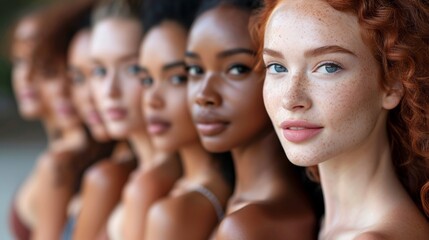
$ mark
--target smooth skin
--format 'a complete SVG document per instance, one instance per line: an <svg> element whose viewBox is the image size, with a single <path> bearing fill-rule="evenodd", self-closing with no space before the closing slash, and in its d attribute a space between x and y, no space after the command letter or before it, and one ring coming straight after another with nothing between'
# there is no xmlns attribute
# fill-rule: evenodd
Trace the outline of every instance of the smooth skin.
<svg viewBox="0 0 429 240"><path fill-rule="evenodd" d="M213 239L314 239L316 223L308 197L304 192L296 174L284 154L264 107L262 96L263 79L261 73L254 71L256 46L251 40L248 28L251 12L227 5L221 5L206 12L197 19L192 28L188 44L186 61L190 78L188 88L188 99L201 140L207 149L213 151L221 151L232 150L237 178L235 190L228 204L226 217L221 223ZM206 131L221 125L220 131Z"/></svg>
<svg viewBox="0 0 429 240"><path fill-rule="evenodd" d="M91 54L93 61L93 76L91 84L94 93L97 106L107 126L109 134L116 139L128 139L138 159L138 169L132 175L123 192L121 203L111 215L107 224L107 234L110 239L124 239L131 240L141 238L145 223L146 212L154 201L168 194L174 183L181 176L181 168L176 156L170 152L158 151L152 144L147 134L141 105L142 89L139 79L141 70L138 64L138 57L142 34L141 25L137 19L111 17L102 20L96 24L93 30L93 37L91 43Z"/></svg>
<svg viewBox="0 0 429 240"><path fill-rule="evenodd" d="M183 27L175 22L166 20L152 28L147 34L142 44L140 62L143 69L142 82L144 89L144 108L147 119L148 129L155 146L165 150L178 151L182 161L184 175L176 183L167 197L155 203L149 210L143 239L153 239L162 240L175 239L179 240L208 239L217 225L218 220L215 209L209 200L196 190L198 186L203 186L211 191L219 200L223 208L231 192L231 188L222 175L219 164L220 159L217 159L206 151L200 142L187 107L186 93L187 76L184 60L184 53L186 48L187 32Z"/></svg>

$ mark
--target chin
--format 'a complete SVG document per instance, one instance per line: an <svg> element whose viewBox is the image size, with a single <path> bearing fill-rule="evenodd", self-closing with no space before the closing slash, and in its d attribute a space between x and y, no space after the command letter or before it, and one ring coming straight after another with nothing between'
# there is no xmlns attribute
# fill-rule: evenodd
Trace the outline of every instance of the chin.
<svg viewBox="0 0 429 240"><path fill-rule="evenodd" d="M231 150L232 149L227 146L225 146L224 142L220 142L216 140L212 140L201 138L201 141L204 148L208 151L214 153L220 153L227 152Z"/></svg>
<svg viewBox="0 0 429 240"><path fill-rule="evenodd" d="M24 119L31 120L38 119L40 116L40 112L38 108L34 107L20 107L19 110L20 114Z"/></svg>
<svg viewBox="0 0 429 240"><path fill-rule="evenodd" d="M90 130L91 132L92 137L98 142L102 142L101 143L110 141L111 140L110 137L104 129L91 128Z"/></svg>
<svg viewBox="0 0 429 240"><path fill-rule="evenodd" d="M119 140L123 140L127 139L129 135L129 131L127 127L121 126L119 126L115 124L107 124L107 130L108 134L113 138L111 139Z"/></svg>

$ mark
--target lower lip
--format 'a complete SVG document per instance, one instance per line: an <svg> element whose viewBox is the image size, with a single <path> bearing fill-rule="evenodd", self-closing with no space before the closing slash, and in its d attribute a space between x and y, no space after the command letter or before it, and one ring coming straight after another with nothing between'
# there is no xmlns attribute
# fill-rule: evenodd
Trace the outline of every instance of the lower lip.
<svg viewBox="0 0 429 240"><path fill-rule="evenodd" d="M223 132L226 128L227 127L225 123L202 123L197 123L196 126L199 133L204 136L214 136L219 134Z"/></svg>
<svg viewBox="0 0 429 240"><path fill-rule="evenodd" d="M107 115L108 119L115 121L123 120L126 117L127 113L125 110L121 109L116 109L118 110L109 110L107 111Z"/></svg>
<svg viewBox="0 0 429 240"><path fill-rule="evenodd" d="M97 112L91 112L89 113L88 113L87 117L88 123L92 125L96 125L101 123L101 118Z"/></svg>
<svg viewBox="0 0 429 240"><path fill-rule="evenodd" d="M287 140L294 143L299 143L304 142L314 137L322 131L322 128L309 128L300 130L283 129L283 135L285 138Z"/></svg>
<svg viewBox="0 0 429 240"><path fill-rule="evenodd" d="M166 132L167 132L170 127L170 124L166 123L151 123L153 124L148 124L147 129L148 133L154 135L160 135Z"/></svg>
<svg viewBox="0 0 429 240"><path fill-rule="evenodd" d="M29 101L37 99L37 94L34 92L28 92L20 94L20 99L24 101L29 100Z"/></svg>
<svg viewBox="0 0 429 240"><path fill-rule="evenodd" d="M74 110L70 107L59 107L57 110L57 111L60 115L65 117L69 117L73 115L74 115Z"/></svg>

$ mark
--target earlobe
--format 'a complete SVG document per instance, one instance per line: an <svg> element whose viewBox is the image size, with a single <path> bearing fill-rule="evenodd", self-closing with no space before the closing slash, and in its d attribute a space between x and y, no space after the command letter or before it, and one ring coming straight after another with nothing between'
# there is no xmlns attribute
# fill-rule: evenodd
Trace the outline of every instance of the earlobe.
<svg viewBox="0 0 429 240"><path fill-rule="evenodd" d="M383 106L384 109L389 110L395 108L400 102L404 94L402 84L399 83L397 84L391 88L384 91L383 102L382 106Z"/></svg>

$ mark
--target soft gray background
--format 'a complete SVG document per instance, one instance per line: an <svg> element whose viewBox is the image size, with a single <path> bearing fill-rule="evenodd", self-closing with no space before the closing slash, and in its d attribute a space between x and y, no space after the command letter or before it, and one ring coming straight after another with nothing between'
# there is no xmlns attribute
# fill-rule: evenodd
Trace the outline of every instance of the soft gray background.
<svg viewBox="0 0 429 240"><path fill-rule="evenodd" d="M13 239L10 234L8 226L8 221L9 207L14 194L17 188L29 172L33 165L35 159L45 146L45 140L42 128L37 122L26 122L20 119L15 109L13 99L9 96L5 96L0 94L0 240L9 240Z"/></svg>

